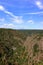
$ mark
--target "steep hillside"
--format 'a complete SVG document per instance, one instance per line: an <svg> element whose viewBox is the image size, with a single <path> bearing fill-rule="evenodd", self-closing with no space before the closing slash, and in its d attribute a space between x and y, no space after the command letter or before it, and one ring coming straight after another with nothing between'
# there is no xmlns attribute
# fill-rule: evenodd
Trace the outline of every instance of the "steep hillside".
<svg viewBox="0 0 43 65"><path fill-rule="evenodd" d="M0 65L43 65L43 30L19 30L5 29L0 29Z"/></svg>
<svg viewBox="0 0 43 65"><path fill-rule="evenodd" d="M0 29L0 65L28 65L28 57L27 52L24 46L23 45L24 39L21 32L19 32L15 30L5 29Z"/></svg>
<svg viewBox="0 0 43 65"><path fill-rule="evenodd" d="M31 64L35 65L34 64L38 65L43 65L43 38L43 34L36 33L38 34L34 35L31 35L29 38L29 35L24 43L24 46L27 47L29 57L28 59L28 61L29 59L28 64L32 65ZM42 63L42 64L41 64L41 63Z"/></svg>

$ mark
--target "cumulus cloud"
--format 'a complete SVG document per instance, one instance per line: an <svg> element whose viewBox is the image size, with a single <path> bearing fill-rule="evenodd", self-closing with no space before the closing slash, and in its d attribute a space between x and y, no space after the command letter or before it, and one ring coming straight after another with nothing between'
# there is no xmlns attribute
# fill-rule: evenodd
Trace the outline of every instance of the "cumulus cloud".
<svg viewBox="0 0 43 65"><path fill-rule="evenodd" d="M32 20L28 20L28 23L33 24L34 24L34 21Z"/></svg>
<svg viewBox="0 0 43 65"><path fill-rule="evenodd" d="M35 1L36 5L41 9L43 9L43 5L41 1Z"/></svg>

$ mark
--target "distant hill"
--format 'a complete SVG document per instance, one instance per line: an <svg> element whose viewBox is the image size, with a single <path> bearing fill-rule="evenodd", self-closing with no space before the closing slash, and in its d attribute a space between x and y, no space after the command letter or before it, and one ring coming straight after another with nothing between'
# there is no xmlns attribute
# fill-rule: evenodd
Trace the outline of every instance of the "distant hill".
<svg viewBox="0 0 43 65"><path fill-rule="evenodd" d="M8 29L0 28L0 65L43 65L43 30L20 30Z"/></svg>

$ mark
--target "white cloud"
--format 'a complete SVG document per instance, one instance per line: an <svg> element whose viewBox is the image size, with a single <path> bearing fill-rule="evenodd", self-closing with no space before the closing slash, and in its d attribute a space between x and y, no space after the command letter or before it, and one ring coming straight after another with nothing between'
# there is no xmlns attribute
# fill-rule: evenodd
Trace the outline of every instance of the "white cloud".
<svg viewBox="0 0 43 65"><path fill-rule="evenodd" d="M34 21L32 20L28 20L28 23L33 24L34 24Z"/></svg>
<svg viewBox="0 0 43 65"><path fill-rule="evenodd" d="M10 12L5 10L4 12L9 15L15 18L17 17L14 15L12 15L14 14Z"/></svg>
<svg viewBox="0 0 43 65"><path fill-rule="evenodd" d="M37 6L41 9L43 9L43 5L41 1L37 1L35 2Z"/></svg>
<svg viewBox="0 0 43 65"><path fill-rule="evenodd" d="M13 23L14 22L15 22L20 24L24 22L21 16L20 17L18 16L16 17L11 19Z"/></svg>
<svg viewBox="0 0 43 65"><path fill-rule="evenodd" d="M39 14L43 14L43 11L39 12L35 12L31 13L24 13L27 14L34 15Z"/></svg>
<svg viewBox="0 0 43 65"><path fill-rule="evenodd" d="M14 14L6 10L4 6L0 5L0 10L9 15L13 17L17 17L14 15L12 15Z"/></svg>
<svg viewBox="0 0 43 65"><path fill-rule="evenodd" d="M1 4L0 6L0 10L4 11L5 9Z"/></svg>
<svg viewBox="0 0 43 65"><path fill-rule="evenodd" d="M9 24L5 23L7 24L2 24L0 27L3 28L14 28L14 24Z"/></svg>
<svg viewBox="0 0 43 65"><path fill-rule="evenodd" d="M3 23L5 24L0 24L0 28L5 28L16 29L23 29L23 26L22 25L18 26L20 25L15 25L12 23L7 24L9 23Z"/></svg>
<svg viewBox="0 0 43 65"><path fill-rule="evenodd" d="M0 10L7 14L11 16L11 18L9 18L13 21L12 22L20 23L24 23L23 22L22 16L16 16L11 12L7 11L1 4L0 6Z"/></svg>

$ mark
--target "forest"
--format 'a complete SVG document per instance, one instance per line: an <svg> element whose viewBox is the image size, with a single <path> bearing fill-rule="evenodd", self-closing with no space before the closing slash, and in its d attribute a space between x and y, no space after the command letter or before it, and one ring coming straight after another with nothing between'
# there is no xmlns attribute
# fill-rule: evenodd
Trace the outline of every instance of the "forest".
<svg viewBox="0 0 43 65"><path fill-rule="evenodd" d="M43 30L18 30L10 29L6 29L0 28L0 65L43 65Z"/></svg>

